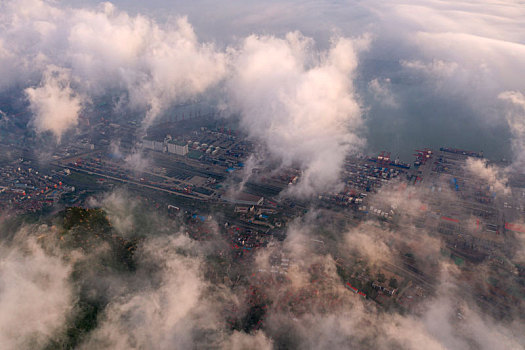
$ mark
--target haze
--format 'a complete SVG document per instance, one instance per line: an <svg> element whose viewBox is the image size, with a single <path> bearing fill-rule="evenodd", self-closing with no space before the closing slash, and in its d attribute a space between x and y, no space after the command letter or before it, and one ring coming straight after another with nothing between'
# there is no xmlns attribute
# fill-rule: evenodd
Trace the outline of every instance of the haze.
<svg viewBox="0 0 525 350"><path fill-rule="evenodd" d="M525 4L521 1L378 1L208 1L116 1L3 0L0 7L0 349L524 349L525 342Z"/></svg>

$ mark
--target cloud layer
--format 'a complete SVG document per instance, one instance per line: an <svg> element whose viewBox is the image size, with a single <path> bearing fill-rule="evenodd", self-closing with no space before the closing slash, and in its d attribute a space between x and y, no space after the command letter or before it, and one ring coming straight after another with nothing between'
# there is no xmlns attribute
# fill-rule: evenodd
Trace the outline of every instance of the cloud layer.
<svg viewBox="0 0 525 350"><path fill-rule="evenodd" d="M242 126L252 138L258 140L282 166L298 165L304 171L299 192L306 193L337 184L342 161L348 152L360 148L364 143L359 131L362 127L361 110L353 84L358 63L357 55L369 44L367 39L352 40L335 34L328 49L322 50L314 40L294 31L282 37L252 35L221 51L211 43L200 42L186 17L181 17L161 25L150 18L140 15L131 16L110 3L100 4L96 9L72 8L41 0L27 0L24 4L9 2L4 4L1 22L8 30L2 35L3 63L11 65L22 74L11 78L11 85L36 81L25 89L34 117L33 124L38 132L51 131L60 139L64 132L76 126L83 106L92 97L108 94L118 101L118 105L141 109L146 112L142 123L146 126L173 104L192 100L221 83L225 84L222 97L231 112L240 112ZM19 62L11 61L11 57L20 57Z"/></svg>
<svg viewBox="0 0 525 350"><path fill-rule="evenodd" d="M131 16L117 9L110 3L103 3L96 9L73 8L42 0L27 0L21 3L12 1L3 2L0 23L5 30L0 39L0 61L3 67L9 67L2 82L4 87L41 80L40 87L30 87L27 91L35 111L37 131L50 130L59 136L69 127L74 126L80 103L70 97L76 94L88 94L97 96L109 93L127 101L132 105L146 110L145 124L147 125L170 105L194 98L222 78L225 70L224 54L216 51L211 43L199 43L192 27L184 17L177 18L168 24L161 26L151 19L141 15ZM75 81L75 92L71 90L70 80ZM55 105L57 111L49 110ZM62 112L67 106L69 111Z"/></svg>
<svg viewBox="0 0 525 350"><path fill-rule="evenodd" d="M488 4L473 1L453 2L436 2L421 0L408 4L398 1L388 3L371 0L352 4L327 2L229 2L217 10L206 0L168 5L152 2L147 9L142 3L125 2L120 5L135 12L153 13L164 19L157 21L145 15L131 15L111 4L94 1L90 5L76 8L39 0L25 0L21 2L3 2L0 20L4 31L0 38L0 58L4 88L15 81L27 84L29 78L36 87L47 64L73 69L73 76L82 78L82 88L103 93L108 88L114 93L125 91L128 98L144 108L149 108L148 118L152 118L172 102L191 98L217 83L226 73L224 51L209 42L200 42L186 18L173 19L172 13L188 14L191 21L197 24L197 31L210 41L218 41L234 47L252 32L283 37L290 31L299 30L316 39L321 47L330 47L329 39L343 35L353 37L369 33L374 37L369 53L362 58L366 64L357 67L361 79L366 79L362 93L377 96L378 82L391 81L394 101L398 103L398 111L386 111L383 98L375 104L372 96L370 113L367 124L373 126L369 134L374 148L386 143L381 134L393 126L398 133L426 133L426 128L412 128L405 123L413 123L420 119L442 127L450 122L452 128L470 117L480 121L476 126L487 138L497 155L505 154L505 145L497 142L497 137L491 138L486 129L496 125L501 129L504 125L497 102L498 94L505 91L524 91L524 86L517 73L523 71L524 37L522 28L524 8L511 0ZM465 134L462 140L451 131L446 141L472 147L474 139ZM174 68L183 63L185 70ZM426 108L438 108L432 112Z"/></svg>
<svg viewBox="0 0 525 350"><path fill-rule="evenodd" d="M107 2L92 8L72 8L44 0L4 1L0 6L0 83L3 90L19 85L27 94L37 131L50 131L59 137L76 125L83 105L91 97L109 93L121 102L144 111L145 126L172 104L193 99L217 86L229 110L239 114L242 128L283 167L297 165L304 171L297 192L309 195L337 185L344 155L363 146L362 128L375 121L392 135L413 124L414 142L444 142L438 130L455 131L446 123L459 119L472 124L504 125L512 138L516 169L523 171L525 143L525 85L519 73L525 71L523 5L509 1L488 4L476 2L392 2L368 1L352 7L342 3L270 2L266 5L230 3L229 8L248 15L229 25L260 29L263 22L277 25L265 35L243 35L224 49L200 40L185 16L161 23L142 15L130 15ZM391 226L371 220L356 226L338 227L316 210L292 223L285 241L260 250L252 265L234 260L223 247L227 244L216 231L210 241L192 240L182 228L163 220L142 211L123 194L113 194L98 203L105 207L117 242L136 239L125 252L134 252L132 273L108 266L114 256L105 255L112 245L107 242L82 256L87 283L75 280L70 251L58 242L41 239L54 230L48 226L0 246L0 342L7 348L39 348L63 334L75 309L76 297L100 302L101 312L95 316L95 328L79 340L83 348L186 348L210 346L228 348L371 348L490 349L523 347L523 317L510 313L510 320L495 319L472 288L486 285L489 263L472 266L473 273L464 275L443 256L444 241L434 232L415 225L418 220L439 220L421 212L424 194L386 189L369 200L405 214ZM340 269L346 258L366 270L380 271L383 265L398 268L404 252L411 252L420 269L432 280L413 279L426 288L427 298L408 314L384 312L383 308L346 289ZM498 170L480 161L470 161L466 168L483 181L504 192L506 184ZM290 263L285 276L276 277L269 271L275 254L288 255ZM468 145L466 128L458 128L456 142ZM314 40L295 31L298 27L308 35L323 27L324 34ZM129 163L144 165L143 158L131 156ZM348 39L370 32L373 39ZM479 146L480 134L472 132L473 145ZM219 264L223 275L209 277ZM261 323L250 318L259 311L263 315ZM455 194L442 192L447 201ZM522 301L512 305L522 311ZM306 21L297 13L306 15L313 21ZM252 9L265 8L261 15ZM89 235L99 238L103 231ZM373 115L379 109L385 114Z"/></svg>
<svg viewBox="0 0 525 350"><path fill-rule="evenodd" d="M206 240L194 240L187 233L187 227L147 210L122 191L110 194L98 202L109 214L110 232L88 220L82 220L67 230L46 225L24 227L12 236L4 231L0 272L3 280L0 291L2 311L0 338L5 348L42 348L50 344L67 344L67 335L79 326L85 304L99 305L92 328L76 337L76 347L83 349L135 349L155 347L161 349L207 347L230 349L323 348L373 347L379 349L389 349L395 346L406 349L472 349L505 349L523 346L521 304L517 301L503 319L495 317L492 308L499 304L479 298L476 285L484 282L491 267L485 264L471 264L468 269L458 269L443 252L446 243L428 227L418 227L416 222L428 216L419 208L428 198L416 189L400 190L394 186L371 196L371 205L394 207L400 217L399 223L381 224L373 219L354 225L327 224L326 213L315 209L289 223L285 240L257 249L252 257L232 254L217 226ZM395 271L400 284L398 300L407 300L402 309L388 307L389 298L378 303L349 290L344 284L359 275L367 275L374 280L379 272L389 274ZM406 251L413 252L413 270L407 271L402 259ZM128 251L132 241L131 265L121 265L122 251ZM275 266L282 266L285 260L287 269L274 272ZM498 278L503 278L507 272L497 268ZM441 200L450 201L451 192ZM508 283L517 283L517 275ZM358 288L364 291L366 282Z"/></svg>
<svg viewBox="0 0 525 350"><path fill-rule="evenodd" d="M232 97L231 106L241 114L241 125L251 137L262 142L271 154L286 166L299 165L303 172L299 190L303 192L315 191L337 183L343 160L349 151L357 149L363 142L358 133L359 128L362 124L360 107L355 97L352 80L354 71L358 63L357 51L367 44L362 41L354 41L344 38L335 39L330 49L322 52L317 52L312 49L314 42L298 33L290 33L283 39L266 36L251 36L245 39L240 49L234 53L233 65L234 69L233 76L228 82L229 93Z"/></svg>
<svg viewBox="0 0 525 350"><path fill-rule="evenodd" d="M62 329L72 308L74 297L74 290L68 280L72 269L71 265L63 261L61 256L57 256L45 251L33 235L23 231L18 233L14 244L8 244L4 241L0 246L0 343L4 349L18 349L43 348L49 339Z"/></svg>

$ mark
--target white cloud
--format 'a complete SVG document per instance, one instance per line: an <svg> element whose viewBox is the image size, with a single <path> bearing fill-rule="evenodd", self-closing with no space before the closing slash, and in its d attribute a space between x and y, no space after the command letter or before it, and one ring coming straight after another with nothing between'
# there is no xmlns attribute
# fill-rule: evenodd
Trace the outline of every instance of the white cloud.
<svg viewBox="0 0 525 350"><path fill-rule="evenodd" d="M135 210L138 203L129 196L129 194L121 190L114 191L104 196L100 201L92 197L88 203L92 207L102 207L107 215L108 220L112 226L121 236L126 237L130 236L136 224L136 214Z"/></svg>
<svg viewBox="0 0 525 350"><path fill-rule="evenodd" d="M223 350L248 350L252 349L263 350L269 350L273 349L272 345L272 341L262 332L254 332L253 334L249 334L242 332L234 331L230 338L223 345Z"/></svg>
<svg viewBox="0 0 525 350"><path fill-rule="evenodd" d="M412 47L404 51L404 67L418 71L426 71L428 75L427 83L432 87L438 87L438 94L452 98L459 95L470 108L474 110L480 119L498 123L502 121L494 110L498 107L497 96L503 90L525 90L525 85L518 72L525 71L525 52L523 24L525 8L512 1L503 1L489 4L471 1L457 2L446 1L442 2L416 1L409 4L398 2L389 2L382 11L383 15L388 10L392 15L388 17L383 17L385 30L392 30L393 35L397 35L397 39Z"/></svg>
<svg viewBox="0 0 525 350"><path fill-rule="evenodd" d="M398 103L392 91L391 80L387 78L382 79L376 78L369 82L368 87L369 91L370 91L377 102L386 107L394 108L398 107Z"/></svg>
<svg viewBox="0 0 525 350"><path fill-rule="evenodd" d="M185 349L214 344L218 346L224 340L222 336L221 308L223 304L214 298L221 298L220 286L211 286L209 282L203 278L201 269L203 263L200 257L193 255L195 243L185 235L151 237L144 241L140 248L140 254L136 257L139 267L136 275L144 278L137 277L136 282L139 288L128 293L114 297L106 308L97 328L83 345L83 349L142 349L146 348L165 349ZM228 302L232 302L231 297L225 294L224 299ZM181 254L182 251L190 254Z"/></svg>
<svg viewBox="0 0 525 350"><path fill-rule="evenodd" d="M505 193L506 195L509 191L507 184L508 180L506 175L502 169L498 169L496 166L488 165L485 160L478 159L468 158L464 167L469 171L471 175L480 179L484 181L490 185L493 191L501 194Z"/></svg>
<svg viewBox="0 0 525 350"><path fill-rule="evenodd" d="M110 3L103 3L96 9L72 8L53 2L38 0L25 0L21 2L10 1L2 5L3 12L0 16L0 25L7 29L0 36L0 62L10 65L18 74L6 74L3 85L25 84L28 79L38 81L42 73L43 86L49 84L45 69L51 64L69 70L72 79L79 82L76 87L79 93L93 95L126 91L131 104L147 110L145 121L147 125L172 104L194 98L218 82L225 75L225 55L215 49L213 43L200 43L187 18L181 17L162 25L147 17L140 15L132 16L118 9ZM60 133L73 123L66 123L63 127L53 126L52 131ZM55 115L54 104L46 104L46 111ZM46 123L39 130L49 130Z"/></svg>
<svg viewBox="0 0 525 350"><path fill-rule="evenodd" d="M69 282L71 266L57 256L50 255L43 250L33 237L24 237L24 241L21 245L7 246L0 246L0 344L3 349L39 348L45 345L65 323L73 302L73 289Z"/></svg>
<svg viewBox="0 0 525 350"><path fill-rule="evenodd" d="M514 166L517 170L522 172L525 168L525 97L520 91L507 91L497 95L500 99L507 102L508 108L505 115L512 137L512 146L514 154Z"/></svg>
<svg viewBox="0 0 525 350"><path fill-rule="evenodd" d="M241 48L233 54L233 75L227 83L233 109L241 113L241 125L248 132L249 136L262 142L273 156L282 161L284 166L298 164L304 171L298 190L305 193L330 187L337 183L343 160L348 152L354 150L362 144L358 131L362 124L360 107L355 96L352 82L353 74L358 62L357 51L365 45L363 40L359 41L342 38L335 39L330 49L319 53L312 48L314 41L297 33L289 33L284 39L268 36L251 36L245 39Z"/></svg>
<svg viewBox="0 0 525 350"><path fill-rule="evenodd" d="M247 33L269 33L281 38L286 32L297 29L315 37L318 46L326 48L329 37L372 33L375 40L367 57L371 69L367 73L357 69L371 84L372 93L380 91L373 80L377 75L376 70L381 70L381 87L390 79L396 88L397 114L405 118L437 118L438 113L455 113L447 110L427 114L413 107L414 100L422 102L425 107L436 100L451 99L457 102L453 108L467 106L467 117L501 126L505 121L499 118L497 96L501 91L523 91L525 87L519 73L525 69L523 44L525 37L522 29L524 8L511 0L488 4L471 1L457 2L445 1L381 2L374 0L350 4L344 3L301 1L228 3L218 10L206 0L158 6L171 12L162 14L163 23L143 15L131 15L109 3L89 7L73 8L59 3L39 0L4 1L0 17L0 23L5 29L0 36L0 73L4 79L0 83L4 88L12 82L35 85L48 64L71 69L72 78L82 83L74 88L83 95L113 93L147 111L146 124L150 122L170 104L193 99L219 83L228 73L227 55L209 42L200 42L186 17L170 18L173 13L187 13L204 37L231 44ZM391 132L425 134L426 130L405 128L413 120L400 121ZM155 13L154 5L133 4L121 3L139 12ZM387 72L381 63L403 61L402 67ZM398 83L414 73L415 77L408 86ZM418 92L417 99L413 99L413 88ZM391 100L382 96L381 100L390 104ZM374 115L364 123L374 123ZM465 140L445 140L457 144ZM412 135L399 137L409 141ZM311 49L307 55L316 56ZM439 104L444 108L450 104Z"/></svg>
<svg viewBox="0 0 525 350"><path fill-rule="evenodd" d="M133 151L133 152L127 155L124 160L125 162L125 166L129 169L135 172L139 173L146 170L151 164L149 159L145 157L144 156L141 151Z"/></svg>
<svg viewBox="0 0 525 350"><path fill-rule="evenodd" d="M31 109L34 115L33 124L38 132L51 131L60 140L64 132L78 124L78 119L84 99L75 93L70 85L70 71L65 69L54 66L49 66L44 73L41 84L37 87L31 87L24 90L29 100Z"/></svg>

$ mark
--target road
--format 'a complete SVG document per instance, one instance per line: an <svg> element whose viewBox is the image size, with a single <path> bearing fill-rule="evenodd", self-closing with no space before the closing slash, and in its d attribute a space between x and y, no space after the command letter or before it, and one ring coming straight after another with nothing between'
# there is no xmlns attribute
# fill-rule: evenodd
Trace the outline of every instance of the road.
<svg viewBox="0 0 525 350"><path fill-rule="evenodd" d="M146 184L141 183L136 181L124 179L89 170L81 169L65 165L62 165L58 163L54 163L53 165L63 168L66 168L72 171L80 172L85 173L90 175L94 175L102 177L119 182L126 183L138 186L143 188L147 188L168 193L178 196L180 196L197 200L205 200L204 198L187 194L182 193Z"/></svg>

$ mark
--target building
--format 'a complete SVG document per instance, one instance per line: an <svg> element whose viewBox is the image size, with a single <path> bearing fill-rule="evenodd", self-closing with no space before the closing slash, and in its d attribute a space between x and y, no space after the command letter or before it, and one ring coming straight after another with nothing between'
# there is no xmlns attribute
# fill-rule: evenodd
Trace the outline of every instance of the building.
<svg viewBox="0 0 525 350"><path fill-rule="evenodd" d="M157 151L164 152L165 150L165 146L163 141L159 141L152 139L148 138L145 138L141 141L143 141L143 148Z"/></svg>
<svg viewBox="0 0 525 350"><path fill-rule="evenodd" d="M147 139L145 138L142 140L143 144L143 148L148 149L154 150L154 143L155 141L151 139Z"/></svg>
<svg viewBox="0 0 525 350"><path fill-rule="evenodd" d="M165 152L165 146L164 142L156 141L154 141L154 150L157 151L161 152Z"/></svg>
<svg viewBox="0 0 525 350"><path fill-rule="evenodd" d="M385 293L391 296L392 296L396 293L397 289L391 287L379 282L380 281L375 281L372 283L372 287Z"/></svg>
<svg viewBox="0 0 525 350"><path fill-rule="evenodd" d="M248 206L236 206L234 210L234 213L244 214L248 214L248 213L253 211L253 205L252 207Z"/></svg>
<svg viewBox="0 0 525 350"><path fill-rule="evenodd" d="M167 151L170 153L179 155L184 156L189 153L188 146L185 142L171 140L167 142Z"/></svg>
<svg viewBox="0 0 525 350"><path fill-rule="evenodd" d="M227 202L235 204L253 206L259 205L259 206L263 204L264 198L264 197L254 195L243 192L232 194L227 195L223 195L221 198Z"/></svg>

